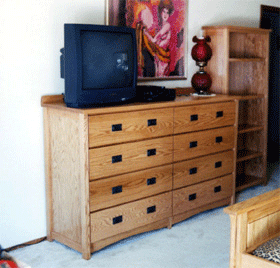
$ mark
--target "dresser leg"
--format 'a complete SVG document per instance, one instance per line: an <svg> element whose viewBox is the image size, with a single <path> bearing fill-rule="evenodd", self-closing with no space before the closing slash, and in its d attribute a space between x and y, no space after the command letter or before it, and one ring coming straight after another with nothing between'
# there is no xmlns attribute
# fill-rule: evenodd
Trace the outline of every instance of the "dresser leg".
<svg viewBox="0 0 280 268"><path fill-rule="evenodd" d="M231 200L230 205L231 205L235 204L236 200L236 198L235 193L231 198Z"/></svg>
<svg viewBox="0 0 280 268"><path fill-rule="evenodd" d="M87 252L83 252L82 255L83 259L88 260L91 258L91 254L90 251L85 251Z"/></svg>
<svg viewBox="0 0 280 268"><path fill-rule="evenodd" d="M52 242L55 240L50 236L52 235L48 235L47 237L47 241Z"/></svg>
<svg viewBox="0 0 280 268"><path fill-rule="evenodd" d="M169 223L167 227L169 229L171 229L173 224L172 217L169 218Z"/></svg>

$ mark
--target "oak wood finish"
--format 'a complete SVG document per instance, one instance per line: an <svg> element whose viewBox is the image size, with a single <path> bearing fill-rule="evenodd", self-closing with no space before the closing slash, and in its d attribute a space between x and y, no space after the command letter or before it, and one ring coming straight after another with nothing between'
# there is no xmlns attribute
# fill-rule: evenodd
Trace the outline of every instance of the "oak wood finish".
<svg viewBox="0 0 280 268"><path fill-rule="evenodd" d="M267 267L280 267L280 265L252 255L251 252L260 245L273 238L280 235L280 188L264 194L236 204L225 208L224 212L230 215L231 223L231 231L230 268L238 268L242 267L246 268Z"/></svg>
<svg viewBox="0 0 280 268"><path fill-rule="evenodd" d="M205 35L210 36L211 40L210 45L213 51L213 55L206 68L213 81L211 89L212 92L233 95L240 95L239 102L239 130L238 141L237 168L240 172L237 173L236 184L236 191L242 190L254 185L267 183L267 176L266 172L267 160L267 140L268 94L268 75L269 53L269 36L270 30L254 28L231 26L204 26ZM255 167L258 167L256 172Z"/></svg>
<svg viewBox="0 0 280 268"><path fill-rule="evenodd" d="M225 198L231 195L232 191L232 175L228 175L226 176L204 182L173 191L173 213L174 215L182 213L188 210L191 210L202 206L210 202L208 201L214 202Z"/></svg>
<svg viewBox="0 0 280 268"><path fill-rule="evenodd" d="M138 227L164 219L168 218L172 216L172 195L171 191L166 193L162 194L121 205L121 206L110 208L97 212L91 213L91 241L93 242L101 240L105 238L113 236L123 232L131 230ZM119 217L120 222L114 223L114 219L116 219Z"/></svg>
<svg viewBox="0 0 280 268"><path fill-rule="evenodd" d="M227 197L227 198L214 202L210 201L211 202L200 207L185 211L185 212L178 214L173 216L172 221L173 224L180 222L201 212L215 208L228 205L229 204L232 202L232 198L231 197Z"/></svg>
<svg viewBox="0 0 280 268"><path fill-rule="evenodd" d="M174 164L173 181L173 188L175 189L190 185L195 184L227 174L233 173L234 152L230 150L225 152L219 153L213 155L209 155L185 161L179 162Z"/></svg>
<svg viewBox="0 0 280 268"><path fill-rule="evenodd" d="M269 261L265 259L261 259L257 257L247 253L243 253L242 256L242 267L247 268L251 267L258 268L278 268L280 267L279 264Z"/></svg>
<svg viewBox="0 0 280 268"><path fill-rule="evenodd" d="M143 170L136 172L126 174L108 178L101 180L95 180L90 182L90 210L94 211L114 206L119 204L126 203L132 201L136 199L141 199L145 197L150 196L164 192L172 190L172 165L162 166ZM121 188L121 192L120 190L116 193L112 195L112 191L117 187Z"/></svg>
<svg viewBox="0 0 280 268"><path fill-rule="evenodd" d="M117 144L119 143L133 141L150 138L171 135L173 132L173 113L172 109L159 109L151 111L143 111L131 112L129 118L126 113L120 113L105 115L91 116L89 119L89 139L90 147L95 147L112 144L112 142ZM112 132L112 128L114 125L118 125L123 129ZM117 122L117 124L112 124L112 122ZM156 119L156 122L154 121L151 121Z"/></svg>
<svg viewBox="0 0 280 268"><path fill-rule="evenodd" d="M231 103L217 103L209 105L201 105L193 107L194 106L188 107L184 107L176 108L174 112L174 132L177 134L186 132L190 132L208 129L211 128L215 128L228 125L233 125L235 118L235 103L233 102ZM223 112L221 115L221 110Z"/></svg>
<svg viewBox="0 0 280 268"><path fill-rule="evenodd" d="M173 150L173 141L172 137L165 137L149 140L141 141L133 143L129 143L98 148L90 149L89 155L90 159L90 180L111 176L143 169L144 168L148 168L170 163L172 162ZM112 157L121 156L121 161L113 163ZM149 150L154 150L151 155L149 156Z"/></svg>
<svg viewBox="0 0 280 268"><path fill-rule="evenodd" d="M197 132L193 132L179 135L174 137L174 161L179 161L196 157L204 155L206 152L210 153L214 153L231 149L234 145L234 127L226 127L224 128L214 129Z"/></svg>
<svg viewBox="0 0 280 268"><path fill-rule="evenodd" d="M139 233L165 227L171 228L173 224L205 210L234 203L235 197L235 172L237 137L237 122L238 102L235 96L217 96L209 98L178 96L174 102L138 103L114 107L85 109L66 108L62 95L57 96L43 96L41 102L44 109L44 122L48 227L48 240L57 240L82 253L84 259L91 258L91 253L120 240ZM193 194L194 190L196 195L193 202L189 202L185 197ZM197 141L196 146L189 150L189 142Z"/></svg>
<svg viewBox="0 0 280 268"><path fill-rule="evenodd" d="M93 252L101 249L109 245L128 237L142 233L152 230L159 229L166 227L171 228L172 223L169 218L165 218L165 219L158 221L132 229L128 231L125 231L114 236L109 237L102 240L100 240L91 244L91 251Z"/></svg>

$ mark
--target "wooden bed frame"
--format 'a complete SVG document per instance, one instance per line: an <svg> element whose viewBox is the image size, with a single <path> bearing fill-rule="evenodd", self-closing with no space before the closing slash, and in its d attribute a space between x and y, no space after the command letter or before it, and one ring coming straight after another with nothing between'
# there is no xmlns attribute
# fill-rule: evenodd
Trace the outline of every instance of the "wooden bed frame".
<svg viewBox="0 0 280 268"><path fill-rule="evenodd" d="M231 225L230 258L230 268L279 268L280 264L252 255L253 250L262 244L280 235L280 188L277 189L225 208L224 212L230 215Z"/></svg>

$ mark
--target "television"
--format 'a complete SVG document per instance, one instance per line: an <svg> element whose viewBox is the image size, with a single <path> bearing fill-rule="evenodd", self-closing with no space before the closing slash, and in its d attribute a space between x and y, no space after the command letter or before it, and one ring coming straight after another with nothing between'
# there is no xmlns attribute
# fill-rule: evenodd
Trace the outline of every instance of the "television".
<svg viewBox="0 0 280 268"><path fill-rule="evenodd" d="M64 100L67 107L80 108L104 106L125 103L132 101L136 96L137 72L137 50L135 29L123 27L100 25L78 24L64 24L64 48L61 49L60 64L61 62L61 77L65 79L65 87Z"/></svg>

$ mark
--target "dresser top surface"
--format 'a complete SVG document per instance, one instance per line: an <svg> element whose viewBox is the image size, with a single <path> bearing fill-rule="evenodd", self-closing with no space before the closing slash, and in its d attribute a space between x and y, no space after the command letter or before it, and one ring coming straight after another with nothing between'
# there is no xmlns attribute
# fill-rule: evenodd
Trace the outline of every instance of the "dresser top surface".
<svg viewBox="0 0 280 268"><path fill-rule="evenodd" d="M222 95L218 94L214 96L200 97L202 96L186 96L184 95L175 97L177 98L173 101L155 102L150 102L144 103L134 102L134 103L115 106L106 107L90 108L72 108L66 107L65 103L63 99L63 94L60 95L50 95L42 96L41 101L41 106L56 109L61 109L77 113L81 113L86 115L105 114L109 113L126 112L133 111L154 109L165 108L170 108L186 106L197 105L212 103L232 101L239 99L239 96Z"/></svg>

